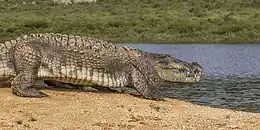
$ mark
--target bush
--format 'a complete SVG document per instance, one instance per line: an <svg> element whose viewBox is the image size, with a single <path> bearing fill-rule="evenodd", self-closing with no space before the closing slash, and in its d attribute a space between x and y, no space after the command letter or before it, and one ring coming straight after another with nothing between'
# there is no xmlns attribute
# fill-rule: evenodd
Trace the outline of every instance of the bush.
<svg viewBox="0 0 260 130"><path fill-rule="evenodd" d="M235 39L248 40L259 40L260 31L259 0L250 0L246 1L240 0L179 0L163 0L159 1L151 0L98 0L97 3L85 4L61 5L55 4L49 0L36 0L37 5L29 4L25 4L13 2L0 2L0 39L7 39L24 33L39 32L48 32L71 33L79 35L85 35L110 41L111 42L168 42L187 42L191 41L196 42L231 42Z"/></svg>

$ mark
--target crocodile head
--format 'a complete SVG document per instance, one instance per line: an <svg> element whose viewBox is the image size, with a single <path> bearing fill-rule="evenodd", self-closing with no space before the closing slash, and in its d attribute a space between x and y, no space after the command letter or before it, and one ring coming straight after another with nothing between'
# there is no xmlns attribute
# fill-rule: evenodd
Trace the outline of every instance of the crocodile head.
<svg viewBox="0 0 260 130"><path fill-rule="evenodd" d="M156 71L162 80L169 82L178 83L195 83L200 81L200 78L202 74L203 70L202 66L196 62L193 62L189 63L176 58L174 58L168 54L163 54L146 52L136 48L123 46L123 48L135 55L138 56L142 55L149 59L150 63L153 64L154 67Z"/></svg>
<svg viewBox="0 0 260 130"><path fill-rule="evenodd" d="M201 65L200 65L196 62L189 63L178 59L176 58L174 58L167 54L149 53L145 54L151 59L152 59L155 69L159 75L161 79L171 82L180 83L194 83L199 82L200 78L202 74L203 69Z"/></svg>

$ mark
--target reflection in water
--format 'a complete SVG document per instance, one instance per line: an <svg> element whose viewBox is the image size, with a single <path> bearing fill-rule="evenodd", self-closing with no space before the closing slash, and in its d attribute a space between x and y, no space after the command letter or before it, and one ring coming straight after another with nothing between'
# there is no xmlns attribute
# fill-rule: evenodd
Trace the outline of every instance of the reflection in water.
<svg viewBox="0 0 260 130"><path fill-rule="evenodd" d="M222 108L230 108L240 110L255 112L260 112L260 45L256 44L248 44L250 45L240 44L236 45L232 44L227 45L221 44L153 44L122 44L120 45L133 46L148 52L166 53L170 54L175 57L189 62L194 61L199 62L203 66L204 70L204 75L200 83L196 84L178 85L173 85L170 87L164 87L160 90L168 97L181 99L185 100L190 101L197 104L206 105Z"/></svg>

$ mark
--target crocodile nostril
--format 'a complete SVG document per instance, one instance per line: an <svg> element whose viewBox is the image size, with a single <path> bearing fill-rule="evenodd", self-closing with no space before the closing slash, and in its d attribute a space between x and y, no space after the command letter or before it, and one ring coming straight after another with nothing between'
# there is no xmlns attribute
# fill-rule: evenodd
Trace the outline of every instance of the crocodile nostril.
<svg viewBox="0 0 260 130"><path fill-rule="evenodd" d="M199 73L201 71L199 69L195 69L194 72L195 73Z"/></svg>

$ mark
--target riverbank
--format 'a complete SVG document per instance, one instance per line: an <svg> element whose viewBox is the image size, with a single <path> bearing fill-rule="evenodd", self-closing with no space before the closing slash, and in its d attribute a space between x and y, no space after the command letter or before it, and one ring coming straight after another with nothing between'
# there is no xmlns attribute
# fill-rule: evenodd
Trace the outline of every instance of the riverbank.
<svg viewBox="0 0 260 130"><path fill-rule="evenodd" d="M259 129L260 123L260 114L228 110L195 105L187 102L171 99L167 99L164 101L155 101L147 100L125 94L106 93L86 92L79 92L46 90L44 91L52 97L38 99L17 97L12 95L10 88L0 88L0 105L1 103L0 126L1 130L26 129L46 129L58 130L89 129L91 128L96 129L154 129L193 129L206 130L210 129L214 130L227 129L245 130L246 129L255 130Z"/></svg>
<svg viewBox="0 0 260 130"><path fill-rule="evenodd" d="M35 4L28 1L26 5L21 2L0 2L0 39L4 40L32 32L56 32L70 34L85 35L114 42L149 43L234 43L260 43L260 1L229 0L227 1L219 0L210 1L206 0L193 1L191 0L168 0L160 1L136 0L112 1L98 0L97 3L64 5L55 4L50 1L44 0L36 0Z"/></svg>

